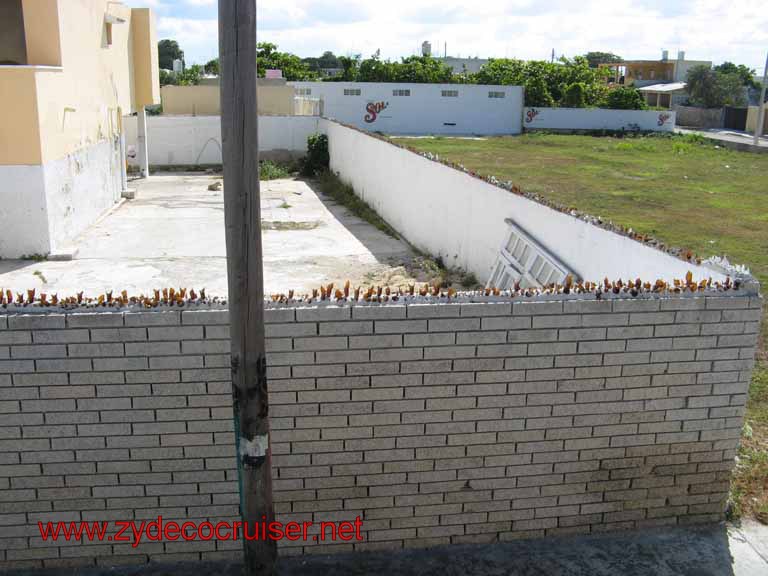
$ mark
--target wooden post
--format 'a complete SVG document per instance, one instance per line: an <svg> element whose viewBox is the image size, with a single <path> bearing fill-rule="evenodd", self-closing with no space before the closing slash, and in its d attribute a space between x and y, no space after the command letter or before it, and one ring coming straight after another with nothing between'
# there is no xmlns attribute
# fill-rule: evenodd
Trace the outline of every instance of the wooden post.
<svg viewBox="0 0 768 576"><path fill-rule="evenodd" d="M225 225L226 236L234 414L241 514L251 535L258 534L260 538L251 540L244 539L245 573L251 576L272 574L276 557L276 542L264 538L260 527L274 520L272 496L264 325L264 306L257 133L256 70L256 0L219 0L219 37L222 139L224 179Z"/></svg>

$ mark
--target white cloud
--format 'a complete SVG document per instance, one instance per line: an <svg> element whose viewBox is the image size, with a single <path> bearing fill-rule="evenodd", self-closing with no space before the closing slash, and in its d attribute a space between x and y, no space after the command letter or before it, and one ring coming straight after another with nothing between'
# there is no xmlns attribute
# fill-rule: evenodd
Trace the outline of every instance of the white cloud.
<svg viewBox="0 0 768 576"><path fill-rule="evenodd" d="M432 40L434 52L442 52L446 42L451 55L490 57L548 58L553 47L557 55L575 55L591 50L611 51L627 58L658 58L665 47L673 56L678 49L685 50L688 58L715 61L730 60L757 68L761 74L768 41L768 15L763 0L692 0L686 3L662 2L655 0L580 0L577 4L570 0L488 0L471 3L461 0L260 0L258 4L258 36L260 41L272 41L283 49L304 56L317 55L329 49L338 54L359 53L367 56L379 49L384 57L396 58L417 52L423 40ZM190 61L204 61L216 55L218 47L215 2L208 0L178 0L171 11L163 11L159 23L160 36L177 38ZM199 11L199 5L210 4L204 20L185 17L184 3Z"/></svg>

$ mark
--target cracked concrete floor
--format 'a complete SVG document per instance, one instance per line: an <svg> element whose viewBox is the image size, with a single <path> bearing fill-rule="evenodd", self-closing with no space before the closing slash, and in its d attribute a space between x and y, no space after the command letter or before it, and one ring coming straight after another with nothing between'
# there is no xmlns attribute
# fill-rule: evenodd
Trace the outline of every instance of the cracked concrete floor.
<svg viewBox="0 0 768 576"><path fill-rule="evenodd" d="M42 261L0 260L0 288L21 292L33 288L49 294L71 295L83 290L88 295L125 289L131 294L148 293L155 288L170 287L205 288L208 295L227 296L223 192L208 190L208 185L218 180L213 174L165 173L132 183L137 189L136 199L124 202L83 233L75 242L76 254L72 261ZM406 243L388 236L315 191L308 182L292 178L261 182L265 287L266 294L295 290L298 295L334 281L338 287L348 279L355 285L379 284L400 285L413 281L409 273L415 255Z"/></svg>

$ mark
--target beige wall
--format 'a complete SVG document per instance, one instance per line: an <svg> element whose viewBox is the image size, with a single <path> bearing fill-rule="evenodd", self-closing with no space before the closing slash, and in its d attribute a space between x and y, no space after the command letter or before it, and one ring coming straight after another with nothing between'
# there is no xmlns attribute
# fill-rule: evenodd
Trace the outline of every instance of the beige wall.
<svg viewBox="0 0 768 576"><path fill-rule="evenodd" d="M0 67L0 138L0 165L41 164L41 142L39 136L39 129L36 96L36 71L28 67ZM60 72L50 71L51 75ZM6 105L12 101L13 105Z"/></svg>
<svg viewBox="0 0 768 576"><path fill-rule="evenodd" d="M750 106L748 110L747 118L746 123L746 131L754 133L755 127L756 126L759 109L757 106ZM768 134L768 106L764 115L763 134Z"/></svg>
<svg viewBox="0 0 768 576"><path fill-rule="evenodd" d="M24 73L13 67L0 67L0 114L7 117L0 138L0 165L46 163L119 134L122 116L133 112L140 106L159 102L156 38L151 11L144 9L132 9L120 3L102 0L23 0L28 64L38 66L62 66L55 73L49 69L29 68ZM112 44L108 45L105 17L122 20L112 24ZM36 119L29 107L35 107Z"/></svg>
<svg viewBox="0 0 768 576"><path fill-rule="evenodd" d="M134 71L134 85L135 107L141 107L160 103L159 71L156 28L154 17L149 9L132 9L131 27L133 36L132 40Z"/></svg>
<svg viewBox="0 0 768 576"><path fill-rule="evenodd" d="M167 85L161 88L163 111L163 115L220 115L220 89L218 85L176 86ZM286 85L272 85L270 86L258 86L257 90L258 108L258 115L293 115L294 87Z"/></svg>

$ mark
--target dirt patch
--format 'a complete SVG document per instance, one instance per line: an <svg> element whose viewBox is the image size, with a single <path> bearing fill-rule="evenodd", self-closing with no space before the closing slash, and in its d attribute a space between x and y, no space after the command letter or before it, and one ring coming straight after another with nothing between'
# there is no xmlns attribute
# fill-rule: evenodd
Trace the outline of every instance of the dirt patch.
<svg viewBox="0 0 768 576"><path fill-rule="evenodd" d="M262 220L262 230L265 231L271 230L276 231L295 231L299 230L303 231L315 229L322 225L322 222L316 221L268 221Z"/></svg>

